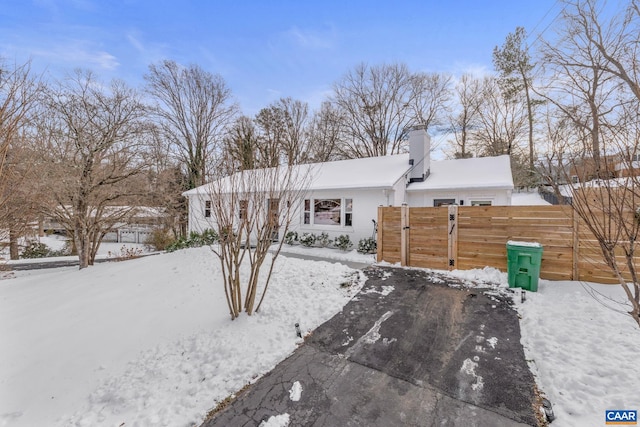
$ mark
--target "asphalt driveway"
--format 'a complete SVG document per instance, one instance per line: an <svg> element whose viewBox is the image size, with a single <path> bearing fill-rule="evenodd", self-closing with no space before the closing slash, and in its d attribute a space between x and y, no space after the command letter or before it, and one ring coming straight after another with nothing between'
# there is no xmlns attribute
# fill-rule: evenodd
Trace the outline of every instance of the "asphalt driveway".
<svg viewBox="0 0 640 427"><path fill-rule="evenodd" d="M365 270L369 279L360 293L341 312L315 330L294 353L203 426L256 426L274 416L289 414L289 426L503 426L536 425L534 410L534 379L527 366L520 342L520 332L517 314L504 299L477 289L463 289L447 286L439 276L416 270L373 267ZM296 381L302 386L302 393L290 393Z"/></svg>

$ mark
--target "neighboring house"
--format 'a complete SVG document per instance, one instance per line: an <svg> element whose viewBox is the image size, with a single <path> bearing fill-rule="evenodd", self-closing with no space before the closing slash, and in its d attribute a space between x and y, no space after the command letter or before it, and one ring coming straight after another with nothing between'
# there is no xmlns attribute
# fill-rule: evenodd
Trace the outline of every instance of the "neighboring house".
<svg viewBox="0 0 640 427"><path fill-rule="evenodd" d="M600 172L597 171L596 164L593 158L589 158L577 159L570 167L570 174L571 182L575 184L579 183L583 183L599 179L607 179L633 177L640 176L640 154L627 154L621 153L617 154L600 156Z"/></svg>
<svg viewBox="0 0 640 427"><path fill-rule="evenodd" d="M640 176L640 154L634 154L629 157L621 155L618 160L615 167L616 173L617 178L635 177Z"/></svg>
<svg viewBox="0 0 640 427"><path fill-rule="evenodd" d="M161 227L167 215L165 208L140 206L135 207L125 206L114 206L107 210L107 214L116 213L120 210L127 210L132 212L121 221L115 223L102 239L103 242L134 243L144 243L154 230ZM45 232L67 234L63 224L53 217L45 217L40 225L37 226L41 229L41 235Z"/></svg>
<svg viewBox="0 0 640 427"><path fill-rule="evenodd" d="M312 168L313 177L305 196L300 200L298 213L291 226L292 231L315 233L327 232L331 238L344 234L348 235L355 244L361 239L372 236L378 206L400 206L405 203L411 206L439 206L448 204L471 205L510 205L513 185L509 156L490 157L439 161L430 161L430 138L423 127L411 131L409 136L410 153L387 156L364 158L296 166L300 168ZM182 193L189 201L189 231L200 231L211 227L211 202L208 193L208 184Z"/></svg>

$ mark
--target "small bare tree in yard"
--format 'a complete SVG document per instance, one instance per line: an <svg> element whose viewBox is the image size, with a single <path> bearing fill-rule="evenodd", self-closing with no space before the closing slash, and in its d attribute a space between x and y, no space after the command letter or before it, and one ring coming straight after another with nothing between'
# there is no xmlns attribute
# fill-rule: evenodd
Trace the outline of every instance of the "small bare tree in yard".
<svg viewBox="0 0 640 427"><path fill-rule="evenodd" d="M259 310L267 291L275 263L283 243L283 235L287 233L293 220L299 212L299 206L311 175L310 166L300 166L281 166L265 169L241 171L206 185L207 191L202 195L210 226L219 236L219 243L213 246L213 250L220 261L223 274L225 293L232 321L244 311L249 315Z"/></svg>
<svg viewBox="0 0 640 427"><path fill-rule="evenodd" d="M640 177L636 166L640 149L640 92L638 88L638 2L630 1L617 16L606 18L601 13L602 4L594 0L565 1L557 39L552 43L543 43L543 58L545 69L549 71L544 95L553 105L558 125L550 128L552 137L557 130L566 135L567 126L573 147L554 157L563 161L553 170L565 172L565 182L571 183L574 175L578 182L567 186L571 193L573 209L593 236L602 258L621 286L627 298L625 303L626 310L640 327L640 286L636 256L638 235L640 231ZM555 148L562 149L562 143Z"/></svg>
<svg viewBox="0 0 640 427"><path fill-rule="evenodd" d="M46 91L37 144L45 167L41 182L51 199L45 207L47 213L61 222L72 236L79 258L81 269L93 264L101 240L114 224L121 221L132 212L132 208L122 204L132 193L127 187L127 181L141 172L145 167L141 153L145 140L144 110L135 93L121 82L114 80L108 88L100 84L90 72L76 71L76 73Z"/></svg>
<svg viewBox="0 0 640 427"><path fill-rule="evenodd" d="M607 180L596 187L588 188L582 185L572 191L573 208L593 235L603 256L604 261L620 284L625 293L630 306L628 312L640 327L640 280L638 268L636 264L637 241L640 230L640 184L637 177L623 180L618 186L617 181Z"/></svg>

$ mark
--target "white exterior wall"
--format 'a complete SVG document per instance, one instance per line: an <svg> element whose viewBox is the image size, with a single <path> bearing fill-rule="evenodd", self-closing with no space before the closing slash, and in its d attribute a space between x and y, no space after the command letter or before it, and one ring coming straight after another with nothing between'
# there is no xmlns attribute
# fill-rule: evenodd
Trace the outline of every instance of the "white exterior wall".
<svg viewBox="0 0 640 427"><path fill-rule="evenodd" d="M207 229L215 229L215 223L213 222L211 217L207 218L205 216L205 201L209 200L210 196L202 194L203 195L190 195L188 198L188 231L200 233Z"/></svg>
<svg viewBox="0 0 640 427"><path fill-rule="evenodd" d="M408 204L406 189L406 184L408 181L408 177L404 175L394 184L393 190L393 198L390 199L386 206L402 206L402 204L406 203Z"/></svg>
<svg viewBox="0 0 640 427"><path fill-rule="evenodd" d="M341 199L343 204L345 199L352 199L352 226L322 225L304 224L304 199L299 200L289 231L296 231L300 234L305 232L317 234L327 232L331 239L344 234L349 236L355 247L362 238L371 237L373 232L373 220L377 220L377 211L379 206L390 206L396 203L396 195L394 191L378 189L366 190L352 189L350 190L325 190L312 192L304 198L313 199ZM215 225L211 219L204 216L205 208L205 202L209 196L190 195L189 200L189 232L194 231L200 233L206 229L215 229ZM284 237L281 231L280 238Z"/></svg>
<svg viewBox="0 0 640 427"><path fill-rule="evenodd" d="M413 207L432 207L434 199L446 199L453 198L458 205L470 206L472 200L489 200L493 206L504 206L511 205L511 190L457 190L423 191L405 192L405 180L401 179L395 184L393 189L350 189L322 190L310 192L305 198L312 199L341 199L342 203L347 199L353 199L352 214L352 226L324 225L304 224L304 199L299 201L290 229L301 234L305 232L317 234L327 232L331 239L344 234L349 236L355 247L360 239L371 237L373 232L373 220L377 220L377 211L379 206L399 206L405 203ZM209 195L190 195L189 200L189 231L201 232L209 228L215 229L215 225L210 218L205 218L205 203ZM281 231L280 238L285 237Z"/></svg>
<svg viewBox="0 0 640 427"><path fill-rule="evenodd" d="M511 190L492 190L480 189L474 190L469 189L465 190L457 190L421 191L407 192L408 202L409 206L416 207L434 207L434 199L455 199L457 205L471 206L471 202L476 200L491 201L492 206L507 206L511 205Z"/></svg>
<svg viewBox="0 0 640 427"><path fill-rule="evenodd" d="M293 221L291 231L296 231L299 235L305 232L317 234L324 232L328 233L331 239L344 234L348 235L356 248L360 239L371 237L373 232L373 220L377 221L377 210L380 205L387 206L394 202L394 192L391 190L373 189L369 190L355 189L347 190L331 190L313 191L305 198L314 199L343 199L353 199L352 213L353 215L352 226L322 225L304 224L303 199L300 203L300 211L297 220Z"/></svg>

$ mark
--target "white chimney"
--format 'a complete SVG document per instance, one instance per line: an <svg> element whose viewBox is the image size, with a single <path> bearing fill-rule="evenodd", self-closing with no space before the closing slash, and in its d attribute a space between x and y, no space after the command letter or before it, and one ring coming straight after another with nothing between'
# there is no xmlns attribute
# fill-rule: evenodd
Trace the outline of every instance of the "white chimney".
<svg viewBox="0 0 640 427"><path fill-rule="evenodd" d="M426 125L419 125L413 127L409 132L409 142L410 164L413 165L409 175L409 182L420 182L425 180L430 174L430 138L426 131Z"/></svg>

